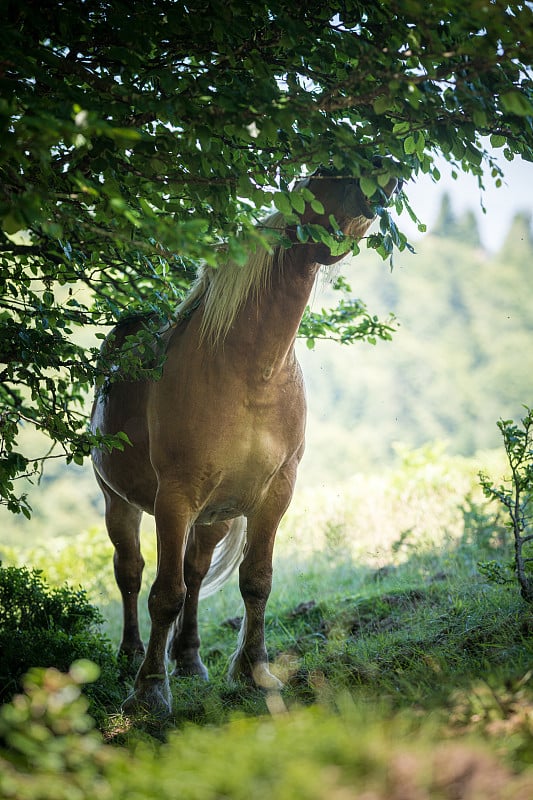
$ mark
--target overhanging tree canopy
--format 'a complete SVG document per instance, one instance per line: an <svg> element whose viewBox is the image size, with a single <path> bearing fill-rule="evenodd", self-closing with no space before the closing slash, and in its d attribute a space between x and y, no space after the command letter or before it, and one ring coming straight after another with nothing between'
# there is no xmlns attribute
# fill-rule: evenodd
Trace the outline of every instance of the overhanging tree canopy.
<svg viewBox="0 0 533 800"><path fill-rule="evenodd" d="M0 495L12 510L29 513L12 480L36 466L16 445L20 422L31 422L61 444L68 458L81 461L91 445L80 403L97 375L94 348L81 346L79 326L109 326L125 313L150 308L169 315L201 259L216 265L222 240L233 259L245 258L241 233L258 240L252 225L271 202L295 222L305 199L290 190L290 180L325 164L360 178L365 194L374 195L381 216L379 232L368 239L384 256L407 243L384 209L379 208L379 188L394 174L405 179L424 171L439 179L432 157L440 153L458 170L474 172L482 180L482 166L488 164L497 182L500 174L486 149L488 140L510 160L516 155L533 161L533 97L530 67L533 50L533 14L530 3L482 0L429 3L416 0L304 3L231 0L129 0L59 0L53 3L7 3L0 35L0 258L2 297L0 311ZM321 321L308 318L311 332L321 323L331 333L350 322L354 338L387 334L387 327L376 329L360 304L345 304L343 313ZM407 205L408 186L396 202L399 209ZM301 236L325 234L303 230Z"/></svg>

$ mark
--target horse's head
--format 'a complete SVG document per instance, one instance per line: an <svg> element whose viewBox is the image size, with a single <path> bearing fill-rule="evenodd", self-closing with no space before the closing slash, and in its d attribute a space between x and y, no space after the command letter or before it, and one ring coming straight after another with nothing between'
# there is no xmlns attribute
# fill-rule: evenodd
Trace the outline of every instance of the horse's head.
<svg viewBox="0 0 533 800"><path fill-rule="evenodd" d="M394 177L389 177L385 186L379 187L371 198L366 196L362 191L359 179L341 174L327 168L320 168L308 179L298 185L307 187L321 204L324 210L319 212L313 209L312 204L306 204L305 212L301 216L301 224L316 224L335 234L339 229L343 234L358 238L363 237L376 216L376 205L386 205L393 194L399 187L399 181ZM317 262L328 265L334 263L349 251L349 246L344 254L333 256L326 245L317 244ZM334 217L338 227L335 231L329 218ZM375 164L380 167L381 161Z"/></svg>

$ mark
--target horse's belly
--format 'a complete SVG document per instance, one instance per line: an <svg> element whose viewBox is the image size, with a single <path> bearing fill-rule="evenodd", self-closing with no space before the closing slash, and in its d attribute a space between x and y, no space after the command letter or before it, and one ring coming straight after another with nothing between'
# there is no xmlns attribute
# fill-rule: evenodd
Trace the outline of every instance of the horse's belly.
<svg viewBox="0 0 533 800"><path fill-rule="evenodd" d="M238 517L243 515L242 503L237 502L225 501L227 502L211 505L202 510L196 520L197 523L208 525Z"/></svg>
<svg viewBox="0 0 533 800"><path fill-rule="evenodd" d="M266 499L276 478L285 471L287 462L292 461L296 454L287 459L285 452L271 447L266 453L256 450L248 455L241 451L241 460L236 459L232 464L227 464L226 469L221 471L219 484L207 501L200 514L199 521L205 524L216 522L242 515L247 516L258 510Z"/></svg>

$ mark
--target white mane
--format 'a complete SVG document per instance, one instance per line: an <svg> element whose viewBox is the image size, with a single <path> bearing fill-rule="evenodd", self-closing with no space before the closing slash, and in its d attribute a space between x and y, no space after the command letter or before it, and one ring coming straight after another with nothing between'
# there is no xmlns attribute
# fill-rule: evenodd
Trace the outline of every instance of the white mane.
<svg viewBox="0 0 533 800"><path fill-rule="evenodd" d="M268 244L268 229L282 230L285 224L283 215L277 211L262 222L260 227L265 228L266 247L256 243L246 263L242 266L229 259L216 268L205 265L200 268L197 276L188 294L176 310L176 316L178 320L196 307L201 301L205 304L200 337L215 346L224 340L240 309L248 297L258 298L268 286L272 268L277 253L282 252L279 246L273 242Z"/></svg>

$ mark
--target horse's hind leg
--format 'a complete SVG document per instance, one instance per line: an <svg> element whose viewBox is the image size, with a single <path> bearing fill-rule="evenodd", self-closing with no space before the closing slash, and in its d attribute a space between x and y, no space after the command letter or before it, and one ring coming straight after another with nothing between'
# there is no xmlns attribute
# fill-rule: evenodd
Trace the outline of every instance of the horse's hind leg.
<svg viewBox="0 0 533 800"><path fill-rule="evenodd" d="M170 658L175 661L174 677L197 675L207 681L208 672L200 657L199 651L200 643L198 628L198 601L202 581L208 571L214 550L219 541L225 536L231 525L230 521L209 525L196 525L190 530L184 561L184 576L187 592L183 608L176 624L169 651Z"/></svg>
<svg viewBox="0 0 533 800"><path fill-rule="evenodd" d="M114 570L117 584L122 596L123 614L123 634L119 650L133 666L138 666L144 654L144 646L140 636L138 620L138 595L140 591L144 561L141 554L139 530L142 512L120 497L97 476L97 479L105 498L105 518L108 534L114 546Z"/></svg>
<svg viewBox="0 0 533 800"><path fill-rule="evenodd" d="M280 474L273 482L270 493L260 509L253 515L248 517L247 544L239 572L239 585L244 602L245 612L239 637L238 647L232 658L229 673L230 679L243 679L267 690L279 689L283 684L270 672L265 641L265 611L272 584L272 558L275 537L279 523L290 501L296 471L288 467L286 474Z"/></svg>

